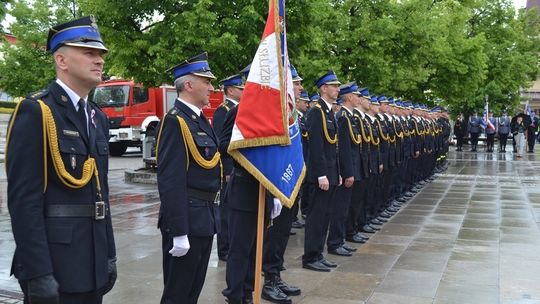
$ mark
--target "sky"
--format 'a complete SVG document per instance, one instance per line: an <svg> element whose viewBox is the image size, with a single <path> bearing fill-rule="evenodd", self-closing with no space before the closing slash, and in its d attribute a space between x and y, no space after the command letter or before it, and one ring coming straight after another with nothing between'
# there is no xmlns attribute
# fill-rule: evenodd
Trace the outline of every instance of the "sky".
<svg viewBox="0 0 540 304"><path fill-rule="evenodd" d="M526 1L528 0L513 0L514 6L516 9L523 8L526 6ZM12 17L8 15L4 21L3 20L2 25L4 28L8 28L9 27L9 23L13 22L13 18Z"/></svg>

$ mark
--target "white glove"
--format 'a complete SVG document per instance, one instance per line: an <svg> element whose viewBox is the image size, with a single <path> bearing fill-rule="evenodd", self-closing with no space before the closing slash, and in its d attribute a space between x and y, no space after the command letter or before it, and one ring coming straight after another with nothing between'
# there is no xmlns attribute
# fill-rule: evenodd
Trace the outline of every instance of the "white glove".
<svg viewBox="0 0 540 304"><path fill-rule="evenodd" d="M273 207L271 213L271 219L273 219L280 215L282 209L282 205L280 200L278 198L274 198L273 201Z"/></svg>
<svg viewBox="0 0 540 304"><path fill-rule="evenodd" d="M173 238L173 246L171 250L169 252L172 256L176 257L180 257L186 255L190 248L189 240L188 239L187 235L181 235L183 236L178 236Z"/></svg>

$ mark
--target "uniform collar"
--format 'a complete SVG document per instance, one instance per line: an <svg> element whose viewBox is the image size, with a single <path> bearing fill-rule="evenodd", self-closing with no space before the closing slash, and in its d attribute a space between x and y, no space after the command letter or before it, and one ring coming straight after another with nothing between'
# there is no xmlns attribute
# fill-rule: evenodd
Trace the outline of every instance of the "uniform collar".
<svg viewBox="0 0 540 304"><path fill-rule="evenodd" d="M189 108L195 113L199 116L201 115L201 109L183 100L179 97L177 97L178 100L184 104Z"/></svg>
<svg viewBox="0 0 540 304"><path fill-rule="evenodd" d="M72 89L59 79L56 79L56 83L61 87L62 87L69 97L70 98L73 105L76 110L77 111L78 111L79 105L78 103L81 98L78 94L73 91ZM86 98L82 98L85 102L86 104L88 96L84 97Z"/></svg>
<svg viewBox="0 0 540 304"><path fill-rule="evenodd" d="M228 97L226 97L226 101L227 100L233 103L235 106L238 105L238 101L236 101Z"/></svg>
<svg viewBox="0 0 540 304"><path fill-rule="evenodd" d="M321 97L320 100L322 100L326 105L327 107L331 112L332 108L332 104L327 102L326 100Z"/></svg>

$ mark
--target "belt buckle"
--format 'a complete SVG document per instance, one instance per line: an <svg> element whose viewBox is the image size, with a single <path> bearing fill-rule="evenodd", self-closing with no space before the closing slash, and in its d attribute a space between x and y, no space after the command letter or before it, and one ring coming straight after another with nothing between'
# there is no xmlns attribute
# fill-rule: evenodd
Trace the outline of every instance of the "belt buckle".
<svg viewBox="0 0 540 304"><path fill-rule="evenodd" d="M98 201L96 202L95 203L95 220L103 220L105 217L105 202L103 201Z"/></svg>

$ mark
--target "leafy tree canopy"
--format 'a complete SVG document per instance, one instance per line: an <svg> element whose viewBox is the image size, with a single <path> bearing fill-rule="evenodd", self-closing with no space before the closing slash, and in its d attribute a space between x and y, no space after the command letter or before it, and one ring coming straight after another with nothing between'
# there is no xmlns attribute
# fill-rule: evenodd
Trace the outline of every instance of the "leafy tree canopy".
<svg viewBox="0 0 540 304"><path fill-rule="evenodd" d="M469 112L482 107L487 97L493 109L511 108L519 104L519 89L528 87L538 74L538 61L540 25L537 10L515 12L511 0L287 0L287 33L290 59L304 79L304 86L312 94L315 90L314 81L329 69L334 70L342 82L355 80L375 94L381 94L433 105L437 103L449 106L452 110ZM0 85L15 96L45 86L54 76L50 55L46 54L43 48L48 27L76 16L91 14L96 16L103 37L110 51L106 59L106 69L109 75L132 78L147 85L158 85L172 82L172 77L166 70L183 60L204 51L208 51L211 68L220 79L236 73L250 62L258 46L266 18L268 2L252 0L218 1L214 0L156 1L144 0L122 1L100 0L34 0L31 8L25 0L14 0L10 14L17 18L11 30L20 40L16 48L4 46L5 58L0 64Z"/></svg>

